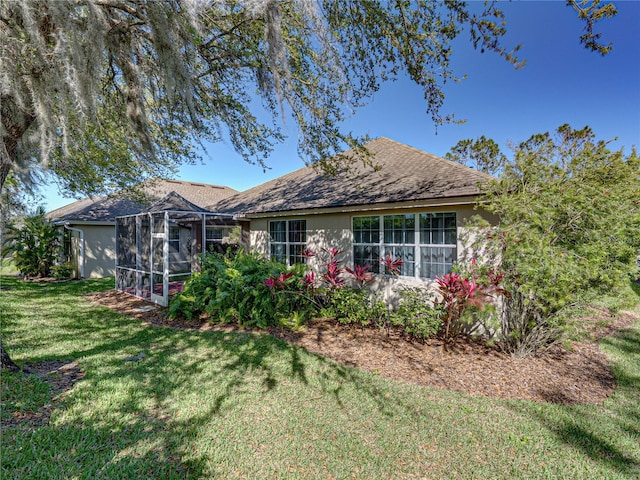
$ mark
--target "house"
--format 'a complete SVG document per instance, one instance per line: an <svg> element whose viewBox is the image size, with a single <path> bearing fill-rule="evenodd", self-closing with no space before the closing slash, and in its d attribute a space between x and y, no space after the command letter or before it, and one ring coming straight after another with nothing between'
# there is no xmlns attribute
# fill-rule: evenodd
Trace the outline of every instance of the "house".
<svg viewBox="0 0 640 480"><path fill-rule="evenodd" d="M46 217L64 227L67 233L64 237L65 254L74 267L74 273L76 277L96 278L114 275L116 254L115 237L116 217L136 214L148 208L150 204L157 202L172 192L189 202L202 208L238 192L228 187L185 181L157 179L146 183L142 189L147 198L138 200L122 195L116 195L83 199L49 212ZM171 239L174 243L180 241L179 232Z"/></svg>
<svg viewBox="0 0 640 480"><path fill-rule="evenodd" d="M375 169L356 160L349 169L328 177L311 165L243 192L232 195L208 206L209 210L234 214L249 232L250 248L264 255L290 264L308 261L303 252L307 249L317 252L334 247L343 251L343 258L346 266L368 265L374 273L385 273L380 261L388 254L403 261L398 278L380 275L375 280L391 289L396 282L426 282L451 270L453 263L470 255L469 248L463 241L465 220L478 213L491 222L496 220L488 213L474 208L481 191L479 185L495 178L489 175L386 138L382 137L365 144ZM311 267L318 268L318 257L308 259ZM355 154L349 150L343 154L349 157Z"/></svg>

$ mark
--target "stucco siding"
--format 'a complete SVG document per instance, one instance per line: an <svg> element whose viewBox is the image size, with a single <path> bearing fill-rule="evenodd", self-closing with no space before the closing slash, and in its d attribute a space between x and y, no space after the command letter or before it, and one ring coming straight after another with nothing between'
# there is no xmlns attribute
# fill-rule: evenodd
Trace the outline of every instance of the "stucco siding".
<svg viewBox="0 0 640 480"><path fill-rule="evenodd" d="M85 226L83 229L84 233L85 251L85 278L100 278L115 275L115 226Z"/></svg>
<svg viewBox="0 0 640 480"><path fill-rule="evenodd" d="M309 266L317 272L321 270L321 260L322 250L334 247L344 252L341 257L345 266L353 267L353 234L351 229L353 216L380 215L391 215L421 213L456 213L457 235L457 261L467 261L477 255L463 239L473 239L473 232L468 230L465 224L473 215L480 215L491 223L495 223L495 218L484 211L475 209L470 205L464 206L447 206L428 208L413 208L378 210L369 212L347 213L338 213L307 215L295 215L256 219L251 221L250 233L251 249L260 253L266 257L269 257L269 221L274 220L293 220L302 219L306 220L307 242L307 247L320 256L310 259ZM408 277L392 277L378 274L369 286L388 301L392 302L397 295L397 290L404 285L422 285L428 287L434 284L433 280Z"/></svg>

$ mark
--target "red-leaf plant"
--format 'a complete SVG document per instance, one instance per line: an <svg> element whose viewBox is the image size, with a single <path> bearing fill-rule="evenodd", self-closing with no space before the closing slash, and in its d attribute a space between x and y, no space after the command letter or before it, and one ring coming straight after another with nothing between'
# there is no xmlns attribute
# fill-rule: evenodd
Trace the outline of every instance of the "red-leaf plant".
<svg viewBox="0 0 640 480"><path fill-rule="evenodd" d="M293 276L295 272L290 272L286 273L281 273L278 275L273 275L263 282L266 286L270 288L272 291L276 289L280 289L284 290L286 288L286 284L287 280Z"/></svg>
<svg viewBox="0 0 640 480"><path fill-rule="evenodd" d="M357 284L358 284L359 288L363 288L366 284L372 280L373 276L369 271L370 267L367 265L362 266L360 265L355 265L353 270L347 267L346 266L345 271L352 275Z"/></svg>
<svg viewBox="0 0 640 480"><path fill-rule="evenodd" d="M477 265L474 258L471 263L470 279L454 272L446 274L441 277L436 276L436 281L438 285L438 290L442 298L439 304L444 308L444 316L443 321L445 345L453 341L460 331L460 319L465 309L470 307L483 308L491 302L493 294L504 294L505 292L501 285L503 274L491 269L488 273L488 282L479 282L476 270Z"/></svg>
<svg viewBox="0 0 640 480"><path fill-rule="evenodd" d="M400 258L394 259L390 253L387 253L385 257L381 261L381 262L385 268L385 272L396 276L400 274L400 269L404 262Z"/></svg>
<svg viewBox="0 0 640 480"><path fill-rule="evenodd" d="M328 284L331 289L344 287L345 281L342 275L344 269L341 266L342 261L338 257L344 252L334 247L330 249L323 248L323 251L329 256L325 260L325 265L324 267L325 271L322 275L323 280Z"/></svg>
<svg viewBox="0 0 640 480"><path fill-rule="evenodd" d="M339 257L344 251L334 247L330 249L324 248L322 250L325 254L322 258L324 272L320 274L319 278L323 280L332 289L339 288L345 285L345 272L353 277L359 288L362 288L374 278L368 265L355 265L353 269L342 266L342 261ZM400 275L400 268L403 264L402 259L395 259L388 253L385 258L381 259L381 262L385 268L385 272L395 275ZM316 277L313 272L308 272L305 276L303 283L307 289L315 287ZM311 250L307 249L302 253L307 259L316 256Z"/></svg>

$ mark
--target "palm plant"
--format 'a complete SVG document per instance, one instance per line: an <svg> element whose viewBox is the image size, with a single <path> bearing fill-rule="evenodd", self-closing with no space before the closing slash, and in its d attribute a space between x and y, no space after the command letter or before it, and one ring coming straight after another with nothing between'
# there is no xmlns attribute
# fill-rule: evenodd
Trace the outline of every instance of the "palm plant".
<svg viewBox="0 0 640 480"><path fill-rule="evenodd" d="M46 277L51 275L53 267L60 258L61 244L58 227L46 219L44 210L41 206L35 214L24 218L21 222L16 222L6 225L5 232L5 239L2 251L2 256L13 256L16 267L23 275L38 277Z"/></svg>

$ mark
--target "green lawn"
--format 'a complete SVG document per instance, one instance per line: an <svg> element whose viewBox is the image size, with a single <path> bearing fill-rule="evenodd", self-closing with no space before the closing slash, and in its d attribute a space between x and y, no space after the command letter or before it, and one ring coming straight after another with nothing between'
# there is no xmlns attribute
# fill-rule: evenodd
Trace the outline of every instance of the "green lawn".
<svg viewBox="0 0 640 480"><path fill-rule="evenodd" d="M266 335L214 332L188 332L148 326L89 303L82 293L112 288L112 279L42 285L27 283L3 276L0 300L3 339L17 364L34 363L49 359L76 360L87 375L62 399L56 400L49 424L34 429L21 425L2 429L1 479L158 478L338 479L431 478L562 478L640 478L640 323L602 342L602 346L612 358L619 385L616 394L602 405L569 407L474 397L396 382L335 363ZM2 419L52 402L47 384L32 377L2 373Z"/></svg>

